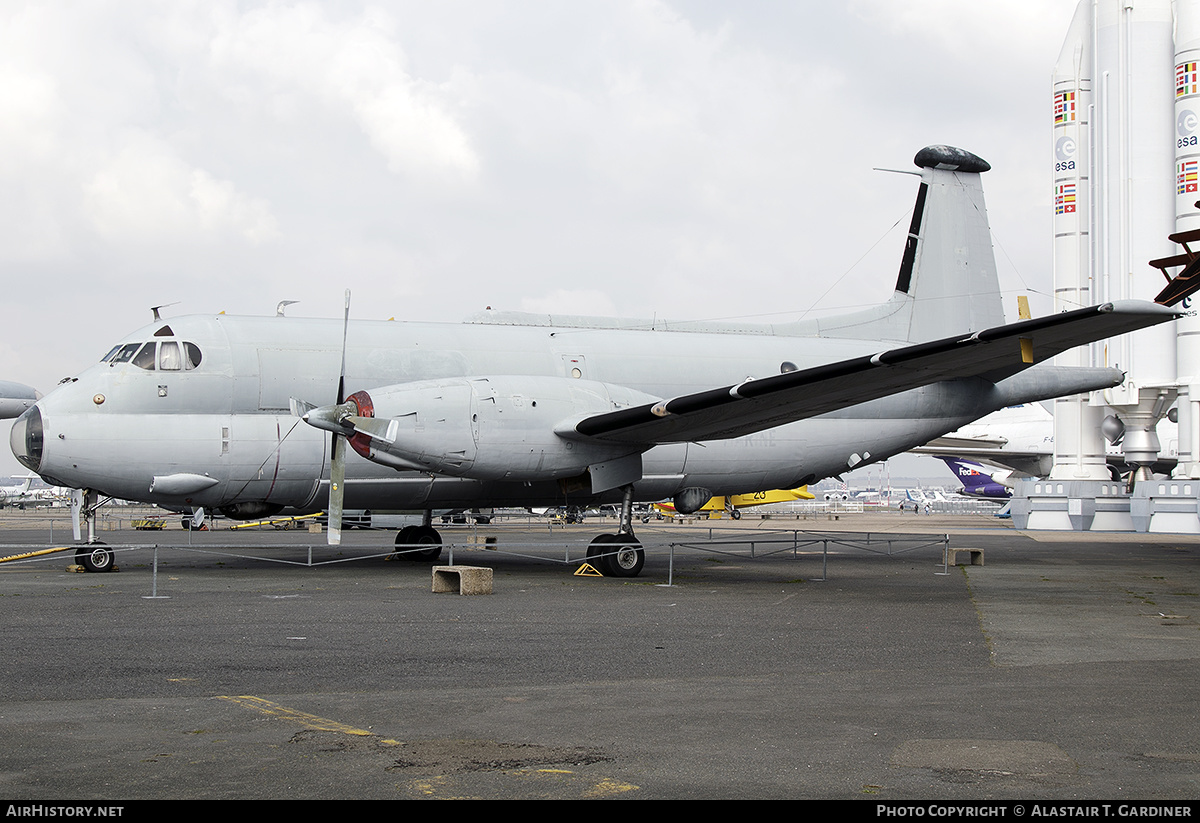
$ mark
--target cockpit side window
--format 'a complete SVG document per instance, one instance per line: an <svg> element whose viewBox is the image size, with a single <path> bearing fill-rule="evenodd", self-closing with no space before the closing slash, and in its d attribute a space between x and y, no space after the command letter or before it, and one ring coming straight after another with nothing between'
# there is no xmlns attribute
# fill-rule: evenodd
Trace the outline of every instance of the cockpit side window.
<svg viewBox="0 0 1200 823"><path fill-rule="evenodd" d="M174 341L165 341L159 344L158 364L159 370L167 370L171 371L180 370L182 366L180 347L179 343Z"/></svg>
<svg viewBox="0 0 1200 823"><path fill-rule="evenodd" d="M122 347L118 344L118 345L113 347L102 359L100 362L108 362L117 352Z"/></svg>
<svg viewBox="0 0 1200 823"><path fill-rule="evenodd" d="M130 361L138 349L140 344L136 343L124 344L111 359L111 364L124 363Z"/></svg>
<svg viewBox="0 0 1200 823"><path fill-rule="evenodd" d="M154 370L155 364L155 352L156 344L152 342L144 345L132 360L133 365L148 370Z"/></svg>
<svg viewBox="0 0 1200 823"><path fill-rule="evenodd" d="M200 364L202 359L201 349L195 344L190 342L184 342L183 344L185 351L185 368L189 370L197 368Z"/></svg>

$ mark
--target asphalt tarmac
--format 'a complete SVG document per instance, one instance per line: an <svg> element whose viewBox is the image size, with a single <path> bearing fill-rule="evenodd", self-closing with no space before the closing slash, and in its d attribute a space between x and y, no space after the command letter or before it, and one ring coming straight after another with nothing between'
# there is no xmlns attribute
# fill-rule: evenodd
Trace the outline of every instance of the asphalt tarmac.
<svg viewBox="0 0 1200 823"><path fill-rule="evenodd" d="M109 544L143 546L118 552L116 573L69 572L71 553L0 564L4 651L0 658L0 798L16 800L451 798L845 798L865 800L1106 799L1187 800L1199 797L1200 537L1023 533L987 516L932 517L878 513L821 520L638 525L648 556L640 578L576 576L587 540L612 525L446 527L456 563L493 568L492 595L433 594L429 563L386 560L389 532L350 531L339 551L300 531L114 531L101 534ZM0 544L51 546L44 524L0 519ZM789 536L796 529L873 533L865 549ZM983 548L985 565L943 568L939 534L953 546ZM886 534L932 532L922 543L884 543ZM496 552L477 545L494 536ZM757 542L712 544L709 538Z"/></svg>

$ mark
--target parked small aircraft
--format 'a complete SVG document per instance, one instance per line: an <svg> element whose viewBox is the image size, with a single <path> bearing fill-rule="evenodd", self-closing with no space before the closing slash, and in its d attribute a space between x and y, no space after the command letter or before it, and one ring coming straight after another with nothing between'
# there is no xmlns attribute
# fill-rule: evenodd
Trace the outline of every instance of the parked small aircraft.
<svg viewBox="0 0 1200 823"><path fill-rule="evenodd" d="M732 519L741 519L740 509L776 503L815 499L814 495L808 491L807 486L801 486L794 489L782 489L727 496L713 496L698 512L727 512ZM653 508L664 516L672 517L679 514L672 502L654 503Z"/></svg>
<svg viewBox="0 0 1200 823"><path fill-rule="evenodd" d="M57 488L33 487L33 483L38 477L31 473L23 478L22 482L10 485L0 486L0 507L6 506L19 508L51 506L64 504L70 497L70 489Z"/></svg>
<svg viewBox="0 0 1200 823"><path fill-rule="evenodd" d="M31 487L36 475L29 474L20 484L0 486L0 506L14 506L23 507L25 503L35 500L35 493Z"/></svg>
<svg viewBox="0 0 1200 823"><path fill-rule="evenodd" d="M9 440L18 460L53 484L82 489L80 513L94 544L93 516L101 495L171 505L212 507L231 517L256 518L284 509L330 511L330 542L339 541L342 509L425 509L425 524L396 537L433 555L441 541L429 514L434 508L622 504L618 531L596 537L588 553L606 575L638 575L645 559L631 527L633 503L671 498L679 512L696 512L713 497L800 486L910 450L994 410L1024 402L1116 386L1123 377L1118 369L1055 367L1050 358L1075 346L1171 320L1182 311L1140 301L1120 301L1005 325L980 176L989 164L962 149L931 145L915 156L920 184L894 294L879 306L835 317L768 325L701 323L664 326L627 320L485 312L463 324L355 321L339 320L213 315L159 319L116 344L98 363L54 390L16 420ZM110 569L112 554L93 545L79 551L85 567Z"/></svg>

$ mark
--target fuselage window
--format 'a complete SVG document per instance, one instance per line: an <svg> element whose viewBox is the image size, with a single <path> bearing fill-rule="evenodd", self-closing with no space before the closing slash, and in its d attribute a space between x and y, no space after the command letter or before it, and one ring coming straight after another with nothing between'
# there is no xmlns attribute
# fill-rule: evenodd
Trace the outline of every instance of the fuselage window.
<svg viewBox="0 0 1200 823"><path fill-rule="evenodd" d="M194 369L200 365L202 358L201 352L199 348L196 344L189 342L183 342L186 357L185 362L185 368L189 370Z"/></svg>
<svg viewBox="0 0 1200 823"><path fill-rule="evenodd" d="M160 370L180 370L182 366L180 347L178 342L170 341L165 341L159 344L159 353L158 366Z"/></svg>
<svg viewBox="0 0 1200 823"><path fill-rule="evenodd" d="M155 352L156 344L152 342L144 345L132 361L133 365L148 370L154 370L155 365Z"/></svg>
<svg viewBox="0 0 1200 823"><path fill-rule="evenodd" d="M134 343L123 345L111 359L112 364L129 362L136 352L140 344Z"/></svg>

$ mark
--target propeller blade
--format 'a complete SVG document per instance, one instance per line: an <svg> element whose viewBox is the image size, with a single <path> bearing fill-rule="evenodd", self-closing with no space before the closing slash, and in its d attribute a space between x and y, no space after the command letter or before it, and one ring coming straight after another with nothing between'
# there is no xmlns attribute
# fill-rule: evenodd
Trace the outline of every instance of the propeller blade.
<svg viewBox="0 0 1200 823"><path fill-rule="evenodd" d="M334 434L333 439L333 452L331 460L331 479L329 496L328 519L328 545L340 545L344 495L346 438Z"/></svg>
<svg viewBox="0 0 1200 823"><path fill-rule="evenodd" d="M345 399L344 391L345 377L346 349L350 304L350 298L351 294L349 288L345 292L345 302L343 332L342 351L337 398L337 404L342 404Z"/></svg>
<svg viewBox="0 0 1200 823"><path fill-rule="evenodd" d="M328 518L328 545L340 545L344 497L346 438L341 432L345 397L344 393L345 381L346 343L348 331L351 292L346 288L345 298L342 350L334 420L326 420L335 424L337 429L320 425L311 419L324 409L315 409L305 414L303 419L321 428L326 428L332 432L331 463L331 476Z"/></svg>
<svg viewBox="0 0 1200 823"><path fill-rule="evenodd" d="M371 417L363 417L355 415L351 415L344 418L345 422L353 427L355 432L365 434L372 438L390 444L395 442L398 434L399 423L394 419L379 419Z"/></svg>
<svg viewBox="0 0 1200 823"><path fill-rule="evenodd" d="M315 405L303 400L295 398L289 398L289 409L292 416L303 418L307 413L317 407Z"/></svg>

